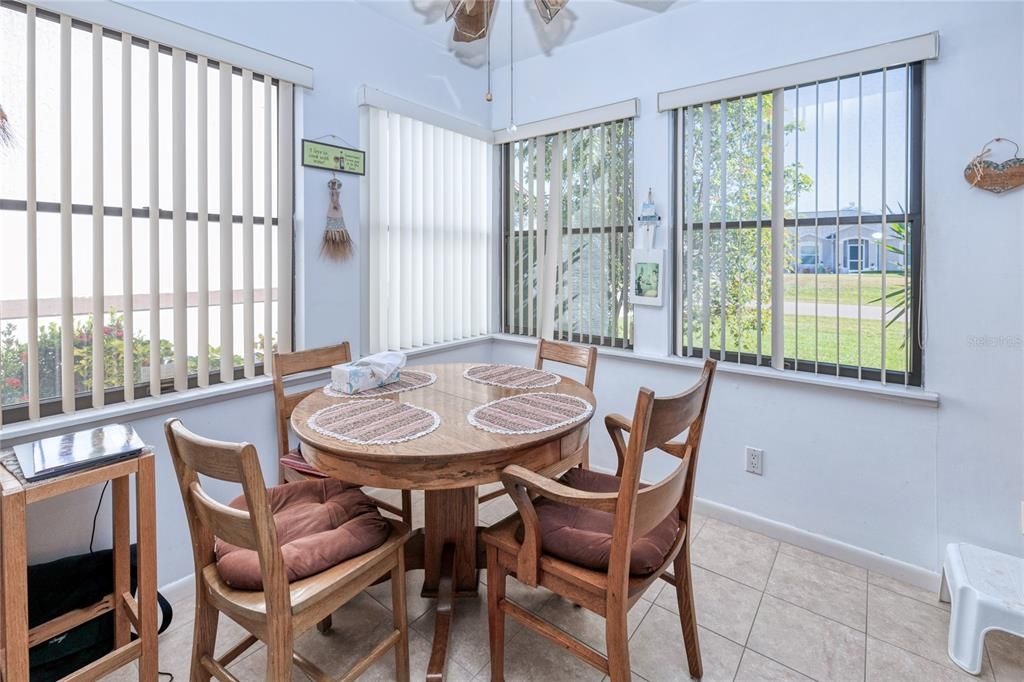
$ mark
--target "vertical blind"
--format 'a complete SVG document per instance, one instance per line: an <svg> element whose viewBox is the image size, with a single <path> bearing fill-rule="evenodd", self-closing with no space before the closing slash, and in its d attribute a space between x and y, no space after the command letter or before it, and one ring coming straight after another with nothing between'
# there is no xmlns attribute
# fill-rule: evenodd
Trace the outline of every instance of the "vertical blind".
<svg viewBox="0 0 1024 682"><path fill-rule="evenodd" d="M503 315L505 332L610 346L632 347L632 308L629 303L627 286L630 251L633 241L633 118L628 118L510 142L504 146L505 195Z"/></svg>
<svg viewBox="0 0 1024 682"><path fill-rule="evenodd" d="M481 335L488 332L490 267L489 204L491 145L482 140L388 110L365 105L368 164L367 174L369 241L369 344L371 351L406 349Z"/></svg>
<svg viewBox="0 0 1024 682"><path fill-rule="evenodd" d="M921 343L917 334L920 308L921 184L921 62L886 67L753 94L686 106L676 110L676 238L678 321L676 353L833 375L917 385L921 384Z"/></svg>
<svg viewBox="0 0 1024 682"><path fill-rule="evenodd" d="M107 402L225 382L269 372L270 349L290 350L291 296L293 85L231 64L28 5L4 1L0 7L0 89L14 138L3 163L25 171L0 177L0 220L3 224L5 262L0 299L3 405L7 421L102 406Z"/></svg>

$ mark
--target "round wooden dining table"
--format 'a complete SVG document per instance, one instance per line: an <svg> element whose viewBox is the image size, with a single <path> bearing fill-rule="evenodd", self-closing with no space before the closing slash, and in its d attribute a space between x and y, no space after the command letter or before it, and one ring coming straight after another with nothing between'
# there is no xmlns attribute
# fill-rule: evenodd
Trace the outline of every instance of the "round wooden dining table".
<svg viewBox="0 0 1024 682"><path fill-rule="evenodd" d="M291 424L299 438L304 459L324 473L340 480L381 489L424 490L424 527L415 530L406 550L407 570L424 569L423 597L437 597L434 643L426 679L443 679L454 610L452 597L477 596L478 570L484 567L482 547L478 547L478 486L499 481L502 470L513 463L553 477L584 461L588 447L590 414L577 422L537 433L509 435L486 431L469 423L469 411L494 400L523 393L552 392L576 396L596 406L593 391L571 378L562 376L557 384L542 388L515 389L475 382L463 376L466 370L482 363L450 363L407 368L436 374L437 380L428 386L383 396L433 411L440 417L440 425L427 435L404 442L382 445L365 445L349 442L318 432L307 423L315 412L342 401L365 399L332 397L318 390L305 397L292 413Z"/></svg>

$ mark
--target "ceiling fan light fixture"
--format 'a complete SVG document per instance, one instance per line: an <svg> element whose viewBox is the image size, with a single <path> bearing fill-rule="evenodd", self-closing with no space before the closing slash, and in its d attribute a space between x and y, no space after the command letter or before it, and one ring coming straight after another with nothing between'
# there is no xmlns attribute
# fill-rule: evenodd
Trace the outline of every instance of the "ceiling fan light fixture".
<svg viewBox="0 0 1024 682"><path fill-rule="evenodd" d="M565 6L569 0L535 0L535 4L539 15L545 24L549 24Z"/></svg>

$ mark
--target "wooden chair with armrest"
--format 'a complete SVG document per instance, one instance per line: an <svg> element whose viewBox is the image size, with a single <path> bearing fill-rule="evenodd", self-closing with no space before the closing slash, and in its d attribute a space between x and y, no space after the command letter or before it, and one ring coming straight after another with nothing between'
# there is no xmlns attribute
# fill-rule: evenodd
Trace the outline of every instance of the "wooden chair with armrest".
<svg viewBox="0 0 1024 682"><path fill-rule="evenodd" d="M305 461L299 449L290 447L290 417L296 406L307 396L320 388L309 389L286 393L284 386L285 377L308 371L320 370L351 361L350 343L345 342L337 345L286 353L274 353L272 362L274 395L277 414L277 428L279 448L279 482L306 480L313 477L324 477L317 470ZM410 491L404 489L401 493L401 505L397 506L374 497L375 501L380 508L399 517L407 525L412 526L412 504Z"/></svg>
<svg viewBox="0 0 1024 682"><path fill-rule="evenodd" d="M619 415L609 415L605 422L619 458L617 476L571 470L560 483L518 466L506 467L501 478L520 512L483 532L486 547L492 682L504 678L504 619L506 614L542 634L618 682L630 680L627 613L652 583L661 578L675 586L689 671L692 677L701 678L702 670L691 577L689 525L699 450L715 368L714 360L707 360L698 383L680 395L658 398L647 388L640 389L632 422ZM530 586L540 585L606 618L607 657L504 597L507 574ZM588 539L575 549L570 542L544 544L544 522L571 518L588 516ZM657 448L680 460L671 475L651 486L640 486L641 465L646 451ZM603 526L610 540L604 557L595 557L583 546L593 542L593 525ZM571 478L590 481L585 490L565 484ZM635 570L639 546L645 554L646 569ZM651 553L653 537L661 537L663 551ZM686 431L685 441L671 440Z"/></svg>
<svg viewBox="0 0 1024 682"><path fill-rule="evenodd" d="M585 370L584 384L588 389L593 390L596 371L597 357L597 347L555 341L541 338L538 342L535 363L535 369L543 369L545 360L579 367ZM580 460L566 461L564 468L554 467L554 471L556 475L569 468L578 465L584 468L589 468L589 447L586 443L580 450ZM505 495L506 491L502 487L479 496L479 500L481 504Z"/></svg>
<svg viewBox="0 0 1024 682"><path fill-rule="evenodd" d="M313 680L331 679L308 660L292 650L295 637L319 623L374 582L389 575L393 585L393 630L368 655L356 664L344 679L354 679L391 648L395 648L397 677L404 682L408 680L408 628L406 615L404 545L410 534L408 526L390 519L390 534L382 545L309 577L290 583L255 446L247 443L239 444L210 440L189 432L178 419L169 419L164 427L183 500L193 545L196 588L194 632L190 681L207 682L211 679L237 681L226 667L255 643L262 640L267 647L267 680L290 680L292 662ZM232 589L221 577L216 566L215 539L257 552L263 590ZM197 474L242 485L247 512L217 502L204 491ZM219 613L223 613L251 633L217 659L214 655Z"/></svg>

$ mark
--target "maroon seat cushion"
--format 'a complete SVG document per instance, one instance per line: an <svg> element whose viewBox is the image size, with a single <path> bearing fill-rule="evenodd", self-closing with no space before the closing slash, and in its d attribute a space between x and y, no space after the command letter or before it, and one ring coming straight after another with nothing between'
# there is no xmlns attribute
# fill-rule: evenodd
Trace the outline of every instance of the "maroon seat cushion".
<svg viewBox="0 0 1024 682"><path fill-rule="evenodd" d="M378 547L385 542L390 533L390 524L382 517L373 501L358 488L334 479L321 479L289 483L269 488L267 494L289 582L296 581L321 572L342 562ZM263 589L262 578L257 553L253 550L245 549L217 539L215 546L218 573L227 584L237 589ZM248 509L243 495L232 501L229 506L241 510Z"/></svg>
<svg viewBox="0 0 1024 682"><path fill-rule="evenodd" d="M614 517L611 513L571 506L539 497L535 504L541 530L544 553L589 569L607 571L611 548ZM670 552L679 530L679 520L676 513L672 513L647 534L635 540L632 546L630 561L630 574L638 576L649 575L662 565ZM620 479L615 476L574 467L561 478L562 483L578 490L603 493L619 491ZM523 534L520 527L519 538Z"/></svg>

